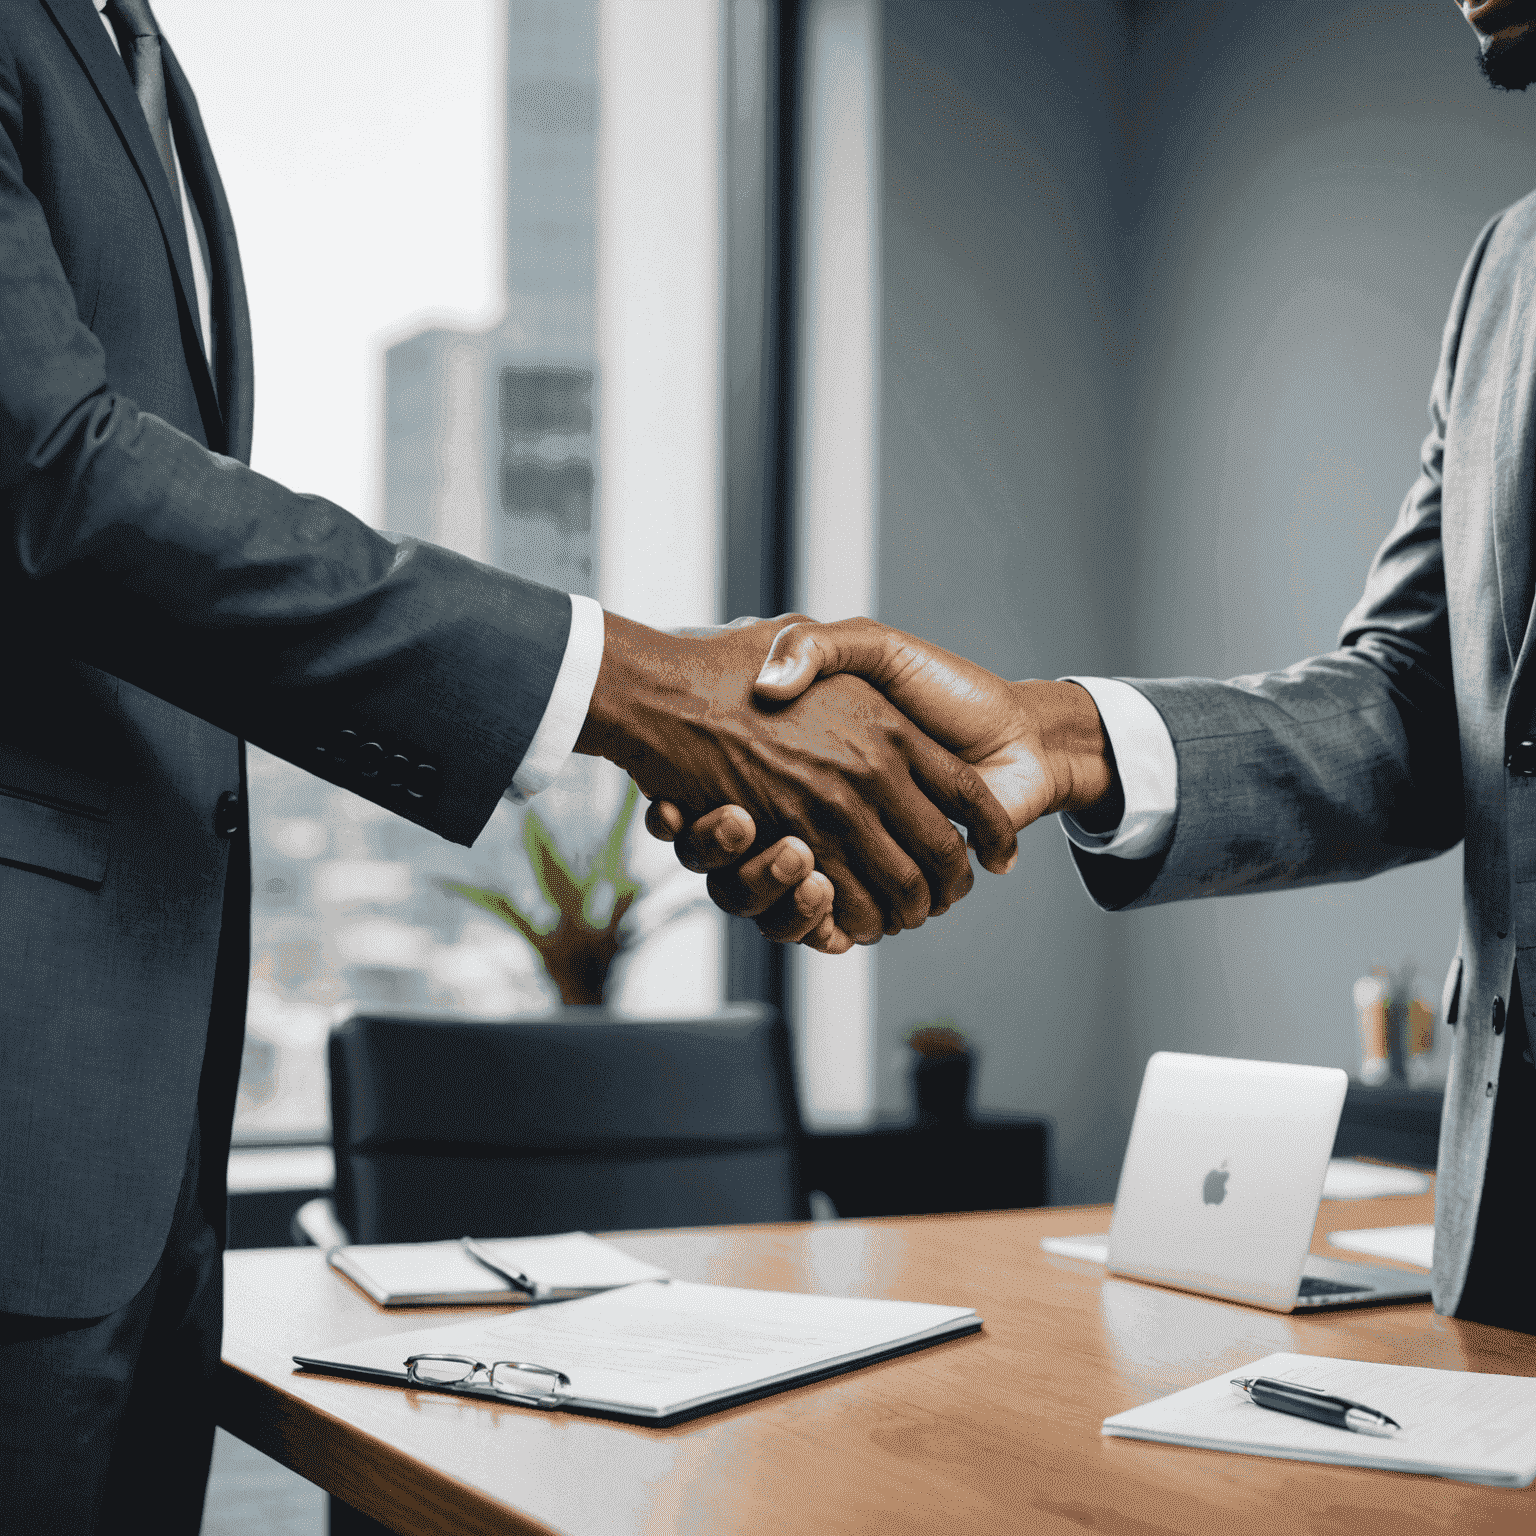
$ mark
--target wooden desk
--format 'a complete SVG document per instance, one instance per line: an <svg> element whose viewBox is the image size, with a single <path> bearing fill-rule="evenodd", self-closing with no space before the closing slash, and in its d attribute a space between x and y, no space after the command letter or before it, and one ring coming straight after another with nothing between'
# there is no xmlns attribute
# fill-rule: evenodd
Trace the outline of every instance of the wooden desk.
<svg viewBox="0 0 1536 1536"><path fill-rule="evenodd" d="M1041 1253L1040 1236L1106 1229L1109 1209L1097 1207L625 1235L619 1245L690 1280L974 1305L986 1321L985 1332L668 1430L659 1430L294 1373L292 1349L416 1327L463 1313L383 1312L329 1270L316 1250L254 1250L227 1256L228 1298L221 1424L363 1511L412 1533L557 1532L572 1536L660 1533L892 1536L902 1533L1267 1532L1501 1532L1536 1529L1536 1490L1495 1490L1400 1474L1301 1464L1101 1438L1103 1417L1277 1350L1536 1376L1536 1338L1436 1317L1427 1303L1291 1318L1107 1277L1097 1266ZM1430 1197L1324 1203L1320 1229L1430 1220Z"/></svg>

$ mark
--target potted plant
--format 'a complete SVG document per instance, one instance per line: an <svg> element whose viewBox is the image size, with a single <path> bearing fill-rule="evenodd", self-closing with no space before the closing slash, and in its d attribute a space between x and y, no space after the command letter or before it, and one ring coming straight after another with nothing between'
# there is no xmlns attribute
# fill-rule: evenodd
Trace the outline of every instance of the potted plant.
<svg viewBox="0 0 1536 1536"><path fill-rule="evenodd" d="M914 1056L911 1072L919 1124L930 1127L954 1127L962 1125L970 1118L969 1104L974 1058L969 1043L950 1017L915 1026L908 1034L907 1043Z"/></svg>
<svg viewBox="0 0 1536 1536"><path fill-rule="evenodd" d="M642 897L642 887L628 873L623 852L640 797L632 780L601 848L583 873L578 873L535 808L528 808L524 818L524 845L540 891L555 915L553 921L541 920L518 905L507 892L445 879L436 882L443 891L465 898L516 930L536 952L565 1006L590 1007L605 1004L615 961L666 925L708 904L704 895L693 888L681 904Z"/></svg>

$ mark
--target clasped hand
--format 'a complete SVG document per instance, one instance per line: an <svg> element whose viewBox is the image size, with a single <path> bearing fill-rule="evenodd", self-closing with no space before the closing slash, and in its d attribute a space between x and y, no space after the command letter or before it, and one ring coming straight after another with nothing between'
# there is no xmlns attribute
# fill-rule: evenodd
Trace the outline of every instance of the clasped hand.
<svg viewBox="0 0 1536 1536"><path fill-rule="evenodd" d="M733 626L707 636L667 635L609 614L602 665L577 750L606 756L624 768L677 826L704 825L703 840L689 838L678 850L694 867L716 867L724 845L734 869L712 877L711 892L724 905L745 891L772 887L790 898L778 925L817 933L821 947L837 950L918 925L966 895L974 880L963 841L950 819L964 824L984 866L1001 872L1017 854L1012 820L976 770L932 739L877 689L856 675L831 675L815 686L757 700L753 689L784 619ZM808 887L797 903L784 876ZM712 843L715 852L698 858L699 843Z"/></svg>
<svg viewBox="0 0 1536 1536"><path fill-rule="evenodd" d="M851 673L865 679L937 744L974 769L1016 833L1050 811L1096 812L1109 826L1118 821L1118 784L1103 727L1089 693L1074 683L1005 680L972 662L870 619L852 619L833 624L782 620L752 689L755 700L766 709L813 698ZM798 838L783 838L767 847L754 816L740 803L717 806L702 816L690 816L683 805L654 798L645 818L651 834L676 844L679 859L689 868L710 871L709 894L726 911L755 918L767 938L799 942L829 954L878 939L846 929L837 873ZM1016 852L1000 865L982 853L982 863L996 871L1012 868Z"/></svg>

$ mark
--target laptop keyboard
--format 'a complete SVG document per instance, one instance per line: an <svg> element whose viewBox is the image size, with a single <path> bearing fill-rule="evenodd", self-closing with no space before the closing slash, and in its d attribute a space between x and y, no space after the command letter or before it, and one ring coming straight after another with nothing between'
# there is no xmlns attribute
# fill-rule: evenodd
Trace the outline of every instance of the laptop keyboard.
<svg viewBox="0 0 1536 1536"><path fill-rule="evenodd" d="M1357 1283L1341 1283L1317 1276L1304 1274L1301 1279L1298 1298L1370 1293L1374 1287Z"/></svg>

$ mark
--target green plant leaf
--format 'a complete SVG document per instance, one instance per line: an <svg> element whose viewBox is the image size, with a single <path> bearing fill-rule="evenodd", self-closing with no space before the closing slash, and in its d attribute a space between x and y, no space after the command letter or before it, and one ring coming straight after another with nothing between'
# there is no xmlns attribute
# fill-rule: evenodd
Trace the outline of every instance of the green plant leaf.
<svg viewBox="0 0 1536 1536"><path fill-rule="evenodd" d="M579 920L585 898L585 890L574 880L569 866L561 854L548 829L535 810L529 808L524 819L524 843L542 893L561 916Z"/></svg>
<svg viewBox="0 0 1536 1536"><path fill-rule="evenodd" d="M624 870L624 849L628 833L632 825L639 798L638 786L632 779L628 784L623 802L603 847L596 857L583 882L583 920L596 927L591 916L592 899L605 883L614 889L614 903L607 920L602 926L606 931L612 931L639 893L641 888Z"/></svg>
<svg viewBox="0 0 1536 1536"><path fill-rule="evenodd" d="M624 846L638 805L639 793L637 784L631 779L618 815L601 852L594 862L593 873L599 873L618 888L623 880L623 856Z"/></svg>
<svg viewBox="0 0 1536 1536"><path fill-rule="evenodd" d="M546 930L541 930L503 893L490 888L481 888L441 878L437 883L445 892L462 896L494 915L515 929L536 946Z"/></svg>

